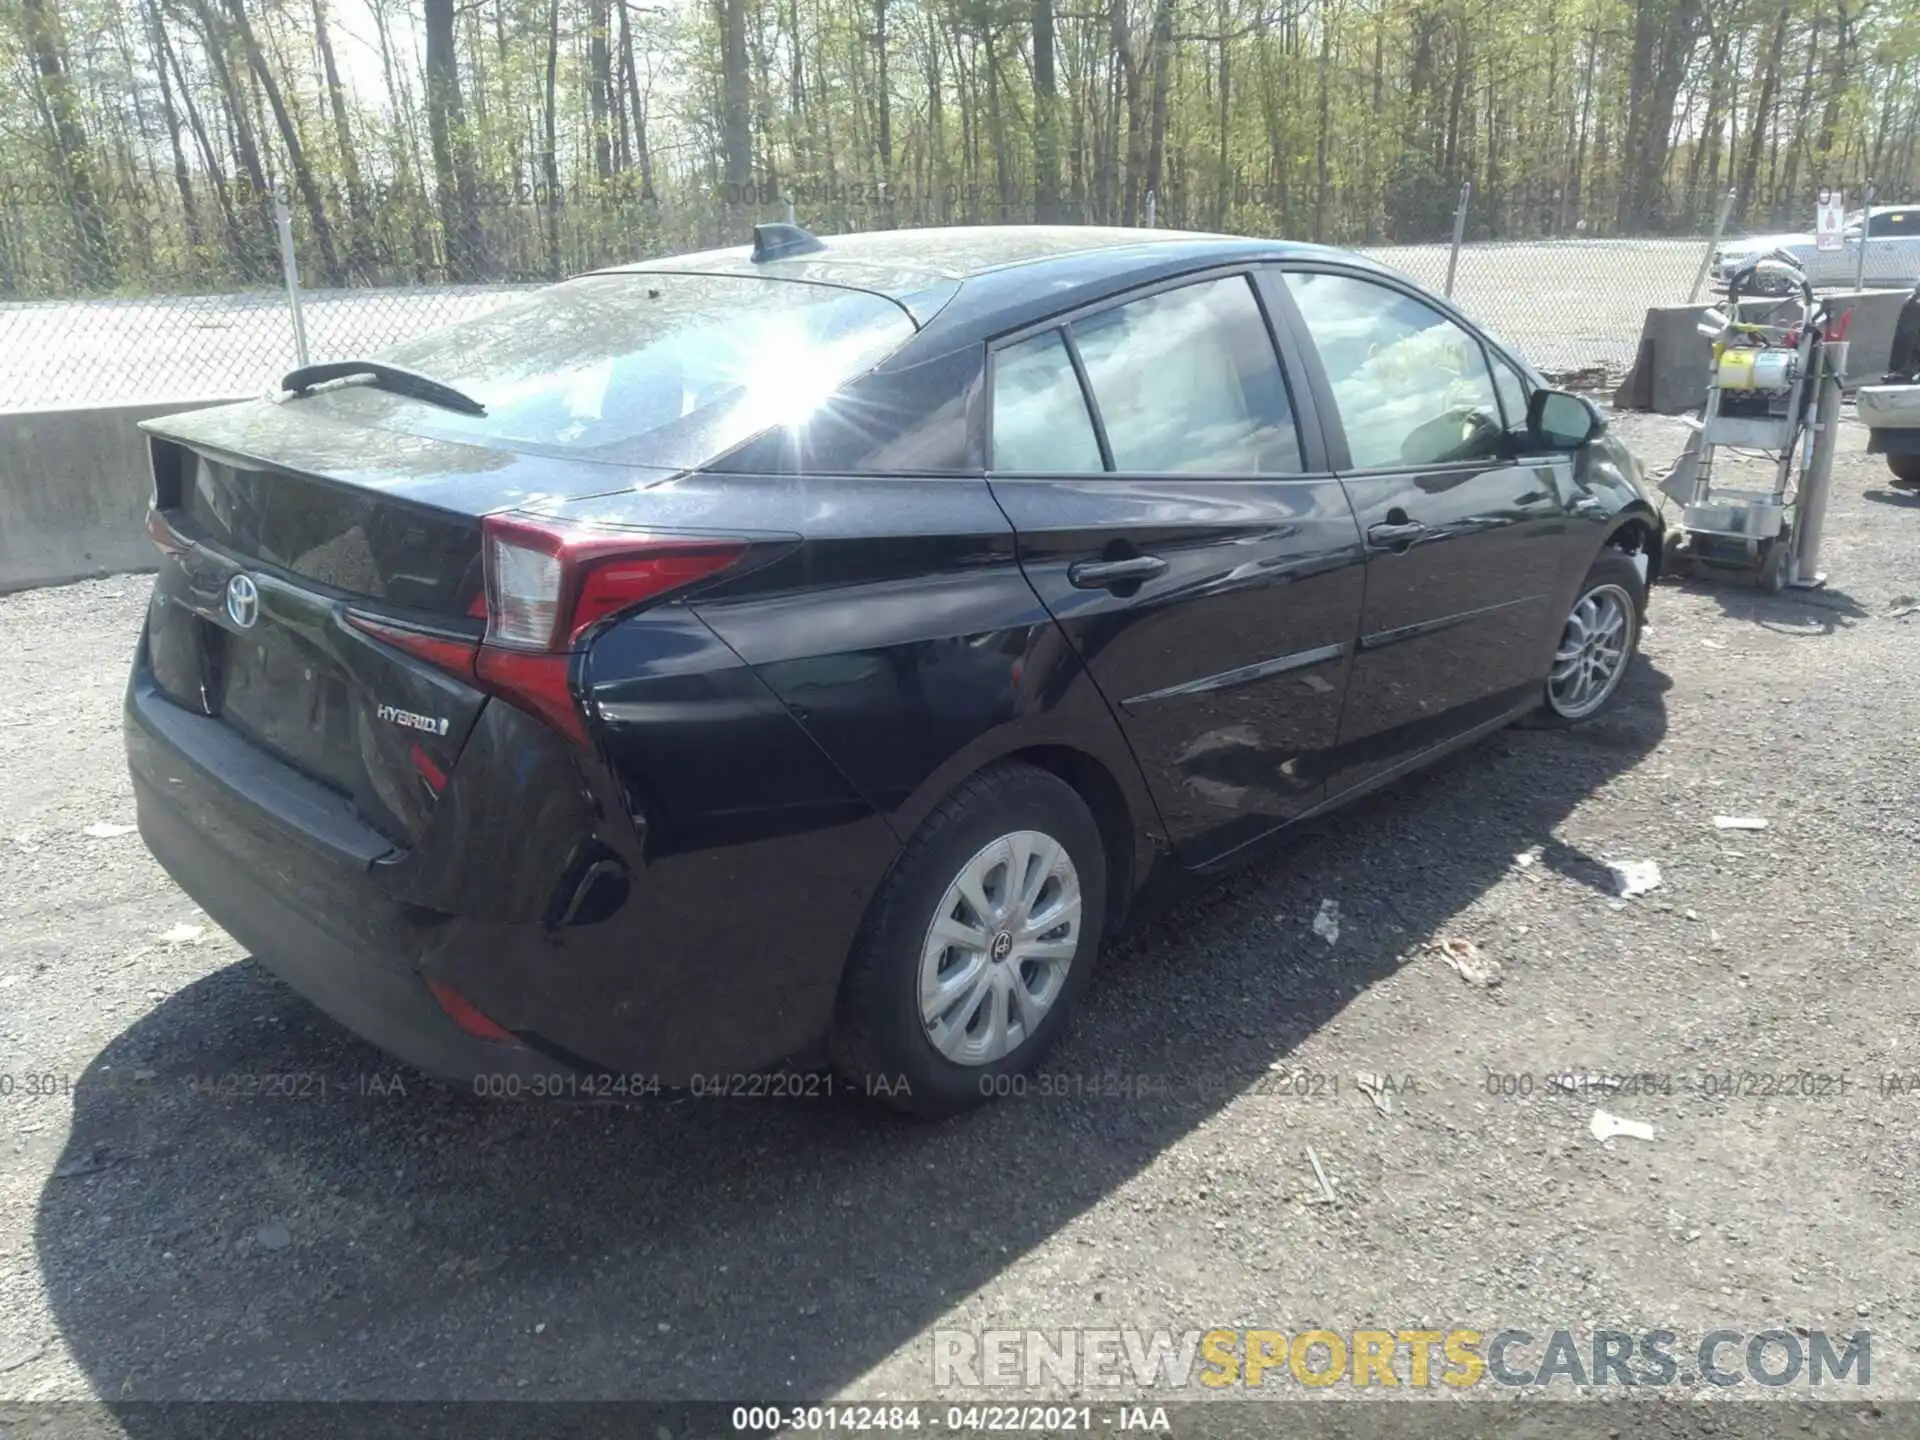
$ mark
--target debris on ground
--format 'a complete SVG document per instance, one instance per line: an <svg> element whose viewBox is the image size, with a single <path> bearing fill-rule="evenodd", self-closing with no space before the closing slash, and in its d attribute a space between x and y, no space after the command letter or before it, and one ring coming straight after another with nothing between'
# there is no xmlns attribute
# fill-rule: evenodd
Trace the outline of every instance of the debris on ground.
<svg viewBox="0 0 1920 1440"><path fill-rule="evenodd" d="M1607 861L1618 895L1622 898L1631 898L1662 886L1662 876L1657 862L1649 860Z"/></svg>
<svg viewBox="0 0 1920 1440"><path fill-rule="evenodd" d="M1337 1197L1313 1147L1307 1146L1305 1152L1321 1191L1320 1195L1309 1198L1308 1204L1337 1204Z"/></svg>
<svg viewBox="0 0 1920 1440"><path fill-rule="evenodd" d="M109 1168L114 1162L113 1154L104 1142L96 1142L85 1155L72 1156L58 1165L53 1172L54 1179L78 1178Z"/></svg>
<svg viewBox="0 0 1920 1440"><path fill-rule="evenodd" d="M1370 1100L1378 1113L1389 1118L1393 1112L1388 1080L1372 1072L1356 1072L1354 1077L1356 1088Z"/></svg>
<svg viewBox="0 0 1920 1440"><path fill-rule="evenodd" d="M1552 369L1542 372L1549 384L1561 389L1577 391L1590 391L1611 390L1616 383L1616 376L1605 364L1572 368Z"/></svg>
<svg viewBox="0 0 1920 1440"><path fill-rule="evenodd" d="M1603 1142L1621 1136L1647 1141L1655 1139L1654 1127L1650 1123L1622 1118L1597 1108L1590 1123L1590 1130L1596 1140Z"/></svg>
<svg viewBox="0 0 1920 1440"><path fill-rule="evenodd" d="M1716 815L1713 822L1717 829L1726 830L1756 831L1768 828L1769 820L1759 817Z"/></svg>
<svg viewBox="0 0 1920 1440"><path fill-rule="evenodd" d="M203 927L183 923L176 924L156 937L159 942L171 947L185 944L200 945L206 932Z"/></svg>
<svg viewBox="0 0 1920 1440"><path fill-rule="evenodd" d="M1502 982L1501 968L1498 961L1483 954L1475 942L1463 937L1444 937L1434 942L1433 947L1443 960L1465 982L1483 988L1493 988Z"/></svg>
<svg viewBox="0 0 1920 1440"><path fill-rule="evenodd" d="M1703 647L1718 650L1727 649L1726 642L1703 637L1698 641Z"/></svg>
<svg viewBox="0 0 1920 1440"><path fill-rule="evenodd" d="M47 1343L44 1339L0 1362L0 1373L9 1373L26 1365L46 1354Z"/></svg>
<svg viewBox="0 0 1920 1440"><path fill-rule="evenodd" d="M274 1220L260 1227L255 1236L256 1242L263 1248L270 1251L285 1250L291 1243L290 1229L284 1221Z"/></svg>
<svg viewBox="0 0 1920 1440"><path fill-rule="evenodd" d="M132 825L101 822L96 822L85 827L84 833L90 837L101 838L116 838L133 832L136 827Z"/></svg>
<svg viewBox="0 0 1920 1440"><path fill-rule="evenodd" d="M1526 850L1515 854L1513 858L1515 866L1523 870L1529 869L1539 861L1543 853L1544 846L1534 845Z"/></svg>
<svg viewBox="0 0 1920 1440"><path fill-rule="evenodd" d="M1338 941L1340 933L1340 916L1338 903L1329 898L1322 900L1318 911L1311 921L1311 927L1314 933L1322 938L1331 946Z"/></svg>

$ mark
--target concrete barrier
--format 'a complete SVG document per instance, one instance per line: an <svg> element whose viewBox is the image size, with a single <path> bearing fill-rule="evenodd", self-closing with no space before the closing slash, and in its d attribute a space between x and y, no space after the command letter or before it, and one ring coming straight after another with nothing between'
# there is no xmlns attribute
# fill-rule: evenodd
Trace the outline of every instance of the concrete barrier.
<svg viewBox="0 0 1920 1440"><path fill-rule="evenodd" d="M1646 313L1635 361L1614 394L1614 408L1676 415L1698 410L1704 403L1712 341L1696 329L1701 318L1713 305L1651 307ZM1877 382L1889 365L1893 333L1902 306L1912 291L1876 290L1823 295L1837 313L1852 311L1846 337L1850 344L1846 389ZM1742 315L1753 319L1773 302L1742 301Z"/></svg>
<svg viewBox="0 0 1920 1440"><path fill-rule="evenodd" d="M0 593L101 575L155 569L158 555L144 534L144 518L152 490L145 434L136 427L140 420L222 402L206 400L175 400L116 405L0 412Z"/></svg>
<svg viewBox="0 0 1920 1440"><path fill-rule="evenodd" d="M1698 409L1704 401L1705 383L1712 342L1696 328L1711 306L1696 304L1648 308L1634 363L1612 396L1615 409L1651 411L1662 414L1676 414Z"/></svg>

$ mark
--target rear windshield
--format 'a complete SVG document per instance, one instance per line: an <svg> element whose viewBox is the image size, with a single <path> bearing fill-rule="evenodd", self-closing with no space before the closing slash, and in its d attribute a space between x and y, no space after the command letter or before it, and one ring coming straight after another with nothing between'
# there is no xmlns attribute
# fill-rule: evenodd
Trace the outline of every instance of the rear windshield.
<svg viewBox="0 0 1920 1440"><path fill-rule="evenodd" d="M873 367L915 333L913 323L899 305L879 295L821 285L752 277L628 273L586 277L522 295L485 314L385 351L381 358L448 383L483 403L488 413L477 418L354 383L309 400L345 417L422 436L672 466L697 465L773 425L799 423L833 391Z"/></svg>

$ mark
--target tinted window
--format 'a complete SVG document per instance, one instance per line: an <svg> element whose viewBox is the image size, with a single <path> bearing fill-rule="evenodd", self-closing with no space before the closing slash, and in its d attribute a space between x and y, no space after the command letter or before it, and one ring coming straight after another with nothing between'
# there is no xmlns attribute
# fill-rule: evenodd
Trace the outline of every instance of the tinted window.
<svg viewBox="0 0 1920 1440"><path fill-rule="evenodd" d="M1085 397L1060 332L1048 331L1002 350L994 356L992 390L992 467L997 470L1048 473L1101 472L1103 463Z"/></svg>
<svg viewBox="0 0 1920 1440"><path fill-rule="evenodd" d="M1072 323L1071 330L1106 431L1116 471L1149 473L1273 474L1300 472L1303 463L1285 386L1263 316L1246 277L1232 277L1166 291Z"/></svg>
<svg viewBox="0 0 1920 1440"><path fill-rule="evenodd" d="M1355 468L1385 468L1491 456L1501 449L1504 427L1484 351L1475 336L1427 305L1389 287L1347 276L1290 272L1287 279L1332 388Z"/></svg>
<svg viewBox="0 0 1920 1440"><path fill-rule="evenodd" d="M325 400L365 420L422 435L586 451L618 449L623 456L677 464L696 464L770 426L803 421L839 386L870 369L914 333L913 323L893 301L869 293L751 277L635 273L587 277L522 295L485 314L393 348L383 357L451 384L485 404L487 415L472 418L363 386L333 391Z"/></svg>

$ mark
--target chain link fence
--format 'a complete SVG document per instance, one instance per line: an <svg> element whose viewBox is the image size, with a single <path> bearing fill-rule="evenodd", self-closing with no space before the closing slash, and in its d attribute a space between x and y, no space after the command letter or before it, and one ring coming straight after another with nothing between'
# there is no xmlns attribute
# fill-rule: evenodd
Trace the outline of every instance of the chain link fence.
<svg viewBox="0 0 1920 1440"><path fill-rule="evenodd" d="M1451 294L1455 303L1554 379L1596 388L1616 378L1633 362L1648 306L1688 302L1703 258L1714 244L1711 238L1587 239L1468 243L1452 259L1447 246L1364 248L1360 253L1407 274L1436 292L1444 291L1450 265L1455 273Z"/></svg>
<svg viewBox="0 0 1920 1440"><path fill-rule="evenodd" d="M482 312L518 291L569 272L743 239L752 220L794 217L824 234L896 224L997 219L968 205L834 204L817 217L791 196L755 195L748 204L671 207L622 199L492 207L463 255L448 256L443 235L406 233L423 224L417 211L383 217L366 249L316 253L315 237L279 195L241 209L227 196L226 212L238 230L214 242L173 222L159 218L147 237L142 287L175 293L18 301L9 295L85 291L84 267L45 238L60 231L0 205L0 409L154 400L216 399L259 393L300 362L368 356L427 331ZM1463 194L1450 242L1350 247L1441 292L1562 383L1604 386L1632 363L1647 306L1688 300L1713 237L1470 239L1470 204ZM1182 205L1157 215L1151 198L1136 222L1273 234L1255 213L1191 216ZM484 283L447 283L439 275L477 271L499 277Z"/></svg>

